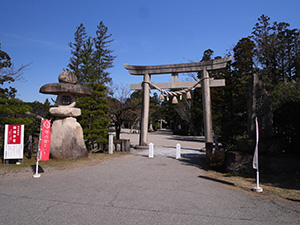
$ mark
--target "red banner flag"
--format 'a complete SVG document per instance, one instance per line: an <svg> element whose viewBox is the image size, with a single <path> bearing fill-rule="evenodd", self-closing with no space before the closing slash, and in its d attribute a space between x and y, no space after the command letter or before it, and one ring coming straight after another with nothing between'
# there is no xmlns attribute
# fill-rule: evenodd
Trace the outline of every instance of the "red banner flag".
<svg viewBox="0 0 300 225"><path fill-rule="evenodd" d="M49 160L50 151L51 137L51 121L49 120L45 120L43 119L42 121L40 141L39 152L39 161L45 161Z"/></svg>
<svg viewBox="0 0 300 225"><path fill-rule="evenodd" d="M258 151L259 135L259 129L257 117L256 117L255 121L256 125L256 144L253 160L253 168L258 170Z"/></svg>

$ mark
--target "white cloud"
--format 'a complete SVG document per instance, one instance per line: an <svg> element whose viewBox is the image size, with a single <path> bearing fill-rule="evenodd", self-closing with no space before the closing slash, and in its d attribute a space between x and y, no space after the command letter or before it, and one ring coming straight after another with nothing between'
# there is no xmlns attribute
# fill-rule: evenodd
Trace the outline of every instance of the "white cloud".
<svg viewBox="0 0 300 225"><path fill-rule="evenodd" d="M27 37L22 35L9 33L4 33L0 32L0 36L4 36L10 39L13 39L22 43L23 44L27 44L25 45L31 44L42 47L51 48L58 50L66 51L67 49L69 52L69 48L67 44L67 43L63 46L54 42L46 40L41 40Z"/></svg>

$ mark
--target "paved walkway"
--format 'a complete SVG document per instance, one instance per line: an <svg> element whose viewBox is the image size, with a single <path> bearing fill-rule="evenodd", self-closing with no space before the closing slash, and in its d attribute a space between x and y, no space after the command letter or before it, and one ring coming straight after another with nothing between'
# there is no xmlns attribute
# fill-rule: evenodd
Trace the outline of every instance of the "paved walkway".
<svg viewBox="0 0 300 225"><path fill-rule="evenodd" d="M226 187L215 180L208 179L203 171L193 164L189 159L177 160L172 157L158 156L151 158L131 155L119 158L96 165L63 172L51 175L44 174L38 179L31 178L14 180L0 181L0 224L115 224L141 225L154 224L168 224L172 225L181 224L231 224L300 224L300 205L276 201L273 201L234 191Z"/></svg>
<svg viewBox="0 0 300 225"><path fill-rule="evenodd" d="M55 174L44 174L38 179L29 178L0 181L0 224L115 224L141 225L156 224L184 225L193 224L231 224L300 224L300 205L264 199L259 197L235 191L226 187L232 184L223 184L206 176L204 170L199 169L198 165L194 163L194 158L189 155L177 161L172 154L172 148L168 149L157 148L157 153L154 158L150 158L142 154L125 156L93 166L66 171ZM197 151L193 148L188 148L193 153ZM157 154L165 150L165 154Z"/></svg>
<svg viewBox="0 0 300 225"><path fill-rule="evenodd" d="M186 136L172 135L171 131L166 130L163 130L151 133L148 133L148 143L154 143L154 155L162 155L166 156L175 157L176 155L176 145L179 144L181 145L181 151L182 157L204 157L205 153L201 151L205 146L204 137L200 136ZM139 134L135 134L129 133L129 129L123 129L121 135L121 139L130 139L130 141L132 146L138 145L139 141ZM131 150L131 154L135 154L147 156L149 153L149 149L141 150L137 150L133 148Z"/></svg>
<svg viewBox="0 0 300 225"><path fill-rule="evenodd" d="M176 143L180 143L183 149L187 148L188 149L192 149L199 150L205 147L205 143L204 138L203 136L188 136L172 135L171 131L165 130L160 130L162 131L153 132L149 132L148 135L148 143L152 143L157 147L165 147L176 148ZM135 146L139 144L139 134L133 134L129 133L129 129L122 129L121 135L120 138L123 139L130 139L131 145Z"/></svg>
<svg viewBox="0 0 300 225"><path fill-rule="evenodd" d="M176 156L176 148L174 147L164 147L154 146L154 156L166 156L175 158ZM194 158L205 157L205 153L200 151L201 150L186 148L181 148L181 157L184 158ZM149 155L149 151L148 149L144 150L139 150L132 148L130 152L133 154L138 155L148 156Z"/></svg>

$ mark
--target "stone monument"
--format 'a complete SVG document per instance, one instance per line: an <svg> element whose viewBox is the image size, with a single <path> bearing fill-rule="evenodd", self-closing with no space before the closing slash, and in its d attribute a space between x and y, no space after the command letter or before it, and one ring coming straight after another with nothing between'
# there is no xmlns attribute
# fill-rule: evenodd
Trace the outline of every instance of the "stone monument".
<svg viewBox="0 0 300 225"><path fill-rule="evenodd" d="M83 131L81 125L77 122L76 117L81 115L81 108L75 108L76 104L76 100L75 96L90 96L92 95L91 91L87 88L76 84L77 82L77 78L75 74L69 71L65 71L59 74L59 83L52 83L44 85L40 88L40 93L58 95L56 101L57 107L51 107L49 111L51 115L55 117L55 119L52 125L51 146L51 157L59 159L76 159L84 157L87 157L88 154L83 137Z"/></svg>

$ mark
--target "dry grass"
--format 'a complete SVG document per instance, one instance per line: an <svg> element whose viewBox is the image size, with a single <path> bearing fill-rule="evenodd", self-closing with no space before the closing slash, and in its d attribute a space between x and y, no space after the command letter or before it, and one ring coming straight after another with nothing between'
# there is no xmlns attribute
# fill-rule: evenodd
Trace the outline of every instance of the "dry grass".
<svg viewBox="0 0 300 225"><path fill-rule="evenodd" d="M79 168L87 166L95 165L104 161L111 160L118 157L127 156L129 153L118 152L114 152L114 154L112 155L105 153L89 153L88 158L69 160L63 160L51 159L48 161L40 161L39 164L41 170L46 174L51 174L66 170L71 169ZM0 164L0 179L4 179L27 178L31 178L35 172L36 164L36 157L29 159L24 156L22 164L18 165L11 163L8 165Z"/></svg>
<svg viewBox="0 0 300 225"><path fill-rule="evenodd" d="M248 175L235 173L225 173L223 167L210 167L207 160L204 156L203 158L187 159L181 159L182 163L198 167L200 169L205 171L205 174L198 177L200 178L212 181L224 185L224 187L259 197L268 198L266 199L274 200L287 201L293 203L300 204L300 179L294 176L280 175L276 175L266 174L260 173L260 182L259 186L263 188L264 192L260 193L253 192L252 190L256 185L256 172L257 171L253 170L253 174Z"/></svg>

